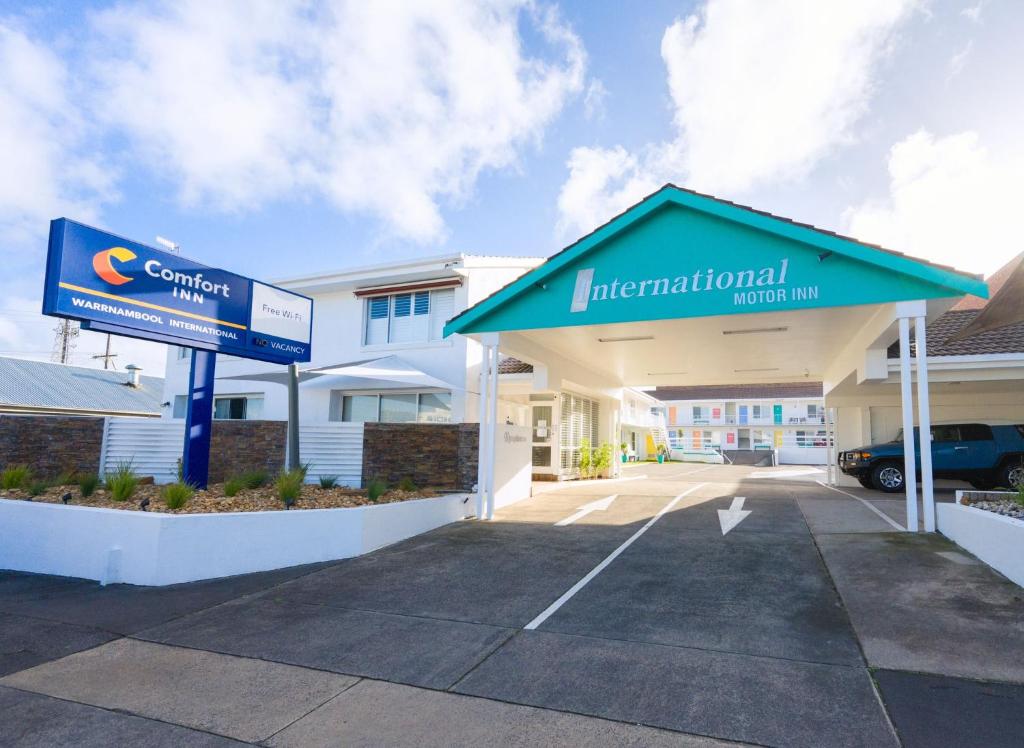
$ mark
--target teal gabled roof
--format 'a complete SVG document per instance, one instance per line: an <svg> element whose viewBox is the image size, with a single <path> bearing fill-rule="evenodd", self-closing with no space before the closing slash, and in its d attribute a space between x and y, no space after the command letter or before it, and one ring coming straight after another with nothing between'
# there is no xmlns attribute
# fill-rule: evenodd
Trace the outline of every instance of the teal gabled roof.
<svg viewBox="0 0 1024 748"><path fill-rule="evenodd" d="M668 184L503 288L450 320L444 334L541 328L861 304L965 295L988 296L987 285L978 277L808 225ZM739 300L736 294L766 297L756 285L742 286L739 278L751 270L768 274L769 266L785 259L787 264L772 269L773 300L766 306ZM580 270L593 276L593 290L588 279L582 293L593 293L594 304L569 307L574 293L580 297ZM669 294L665 281L681 280ZM713 287L709 269L718 270ZM613 298L621 281L623 296ZM734 279L736 288L721 282ZM628 284L633 295L624 293Z"/></svg>

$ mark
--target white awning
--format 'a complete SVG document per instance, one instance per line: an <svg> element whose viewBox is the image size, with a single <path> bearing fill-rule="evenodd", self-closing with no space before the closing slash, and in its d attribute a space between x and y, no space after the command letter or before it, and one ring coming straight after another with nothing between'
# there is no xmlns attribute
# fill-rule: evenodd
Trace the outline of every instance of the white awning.
<svg viewBox="0 0 1024 748"><path fill-rule="evenodd" d="M398 356L391 355L382 357L307 369L299 372L300 387L315 389L363 390L414 389L433 389L449 391L464 389L424 372ZM287 371L246 374L218 378L225 380L260 381L287 385L289 376Z"/></svg>

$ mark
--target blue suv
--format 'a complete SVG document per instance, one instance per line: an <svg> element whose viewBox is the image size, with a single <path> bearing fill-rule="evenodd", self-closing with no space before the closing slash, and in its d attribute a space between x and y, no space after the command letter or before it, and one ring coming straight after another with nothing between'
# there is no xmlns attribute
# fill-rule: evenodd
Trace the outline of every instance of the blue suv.
<svg viewBox="0 0 1024 748"><path fill-rule="evenodd" d="M980 489L998 487L1015 488L1024 484L1024 425L993 426L975 423L935 425L931 428L931 442L933 473L936 478L963 480ZM904 491L904 448L901 430L894 441L862 447L838 454L838 464L843 473L853 476L865 487L892 493ZM918 472L920 468L920 429L914 428L914 435Z"/></svg>

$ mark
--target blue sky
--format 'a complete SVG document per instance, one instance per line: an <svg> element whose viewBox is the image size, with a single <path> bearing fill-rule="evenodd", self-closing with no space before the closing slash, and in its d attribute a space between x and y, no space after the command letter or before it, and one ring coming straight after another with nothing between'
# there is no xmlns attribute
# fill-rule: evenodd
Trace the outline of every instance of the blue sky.
<svg viewBox="0 0 1024 748"><path fill-rule="evenodd" d="M67 215L149 243L158 234L173 238L195 259L265 279L449 251L547 256L668 180L976 272L989 273L1022 250L1013 218L1022 165L1024 5L1006 0L866 0L813 3L738 1L614 3L482 0L478 2L403 3L0 3L0 173L0 247L7 270L0 307L0 355L49 357L52 322L37 316L48 217ZM140 360L148 370L161 367L158 347L118 341L119 364ZM103 341L83 334L75 363L89 364Z"/></svg>

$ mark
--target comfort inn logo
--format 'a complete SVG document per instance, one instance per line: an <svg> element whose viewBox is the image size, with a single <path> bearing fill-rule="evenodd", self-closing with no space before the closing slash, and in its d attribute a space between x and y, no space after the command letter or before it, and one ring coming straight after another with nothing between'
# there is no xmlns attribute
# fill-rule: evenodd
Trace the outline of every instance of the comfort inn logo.
<svg viewBox="0 0 1024 748"><path fill-rule="evenodd" d="M115 269L114 263L115 259L119 264L135 259L138 255L124 247L114 247L94 254L92 263L94 271L102 280L111 285L122 285L132 280L131 276L124 275Z"/></svg>

